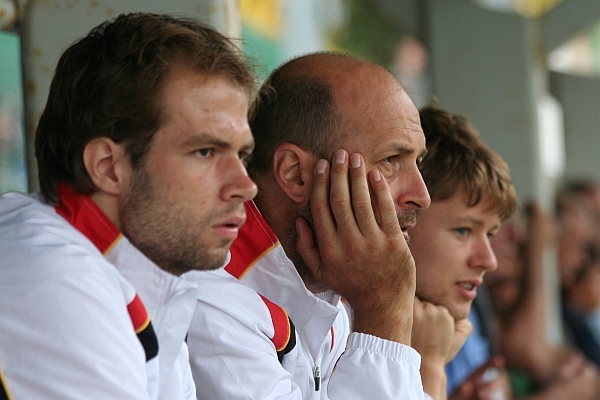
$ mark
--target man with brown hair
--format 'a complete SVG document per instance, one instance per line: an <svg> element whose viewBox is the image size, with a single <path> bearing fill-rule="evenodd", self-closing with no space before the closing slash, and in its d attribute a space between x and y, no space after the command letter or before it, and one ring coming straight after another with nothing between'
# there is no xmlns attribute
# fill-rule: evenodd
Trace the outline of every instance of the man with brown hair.
<svg viewBox="0 0 600 400"><path fill-rule="evenodd" d="M486 272L497 268L497 262L490 241L500 227L501 222L512 216L516 211L518 202L507 165L501 157L481 141L478 134L464 117L453 115L436 107L428 107L420 111L421 122L427 143L428 152L423 160L421 172L431 197L431 206L426 210L419 210L417 216L418 224L412 231L409 247L416 263L416 294L418 298L447 308L456 321L462 320L469 316L472 304ZM462 378L449 374L449 387L451 391ZM483 393L501 389L489 383L478 389Z"/></svg>
<svg viewBox="0 0 600 400"><path fill-rule="evenodd" d="M250 122L257 146L248 170L260 189L255 202L246 203L249 218L231 249L231 259L226 269L202 274L199 304L188 337L192 368L199 391L198 398L259 399L423 399L420 367L441 360L440 369L453 342L454 322L446 311L434 306L424 308L422 321L436 321L429 329L430 339L422 358L410 347L415 285L414 264L406 243L416 220L416 211L428 207L430 200L418 166L426 151L417 109L396 79L385 68L340 54L320 53L294 59L276 70L263 87L258 107Z"/></svg>
<svg viewBox="0 0 600 400"><path fill-rule="evenodd" d="M217 268L223 264L229 248L245 218L244 203L256 195L256 186L246 173L244 162L254 146L247 120L248 104L253 96L254 80L234 44L210 27L185 19L143 13L122 15L93 29L88 35L67 49L58 63L45 110L37 129L35 143L42 197L10 193L0 199L0 366L14 398L31 399L56 398L168 399L195 398L195 391L189 368L187 348L184 341L195 306L197 287L182 277L187 271Z"/></svg>

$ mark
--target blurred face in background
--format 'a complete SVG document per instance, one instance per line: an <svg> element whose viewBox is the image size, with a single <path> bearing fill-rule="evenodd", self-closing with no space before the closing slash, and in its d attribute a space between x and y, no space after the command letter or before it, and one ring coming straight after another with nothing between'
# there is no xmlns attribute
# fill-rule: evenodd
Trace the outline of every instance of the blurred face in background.
<svg viewBox="0 0 600 400"><path fill-rule="evenodd" d="M561 282L564 287L570 286L573 282L579 268L588 261L588 257L587 248L594 239L595 229L593 223L593 219L587 208L580 204L574 201L564 205L561 210L560 219L560 228L558 242L558 250L559 266Z"/></svg>
<svg viewBox="0 0 600 400"><path fill-rule="evenodd" d="M492 297L492 301L495 309L500 315L509 312L516 303L521 291L521 280L523 272L523 260L521 248L526 238L524 230L520 227L516 221L511 220L504 223L492 241L492 248L496 256L498 264L498 268L494 271L489 272L485 278L485 282L489 289Z"/></svg>

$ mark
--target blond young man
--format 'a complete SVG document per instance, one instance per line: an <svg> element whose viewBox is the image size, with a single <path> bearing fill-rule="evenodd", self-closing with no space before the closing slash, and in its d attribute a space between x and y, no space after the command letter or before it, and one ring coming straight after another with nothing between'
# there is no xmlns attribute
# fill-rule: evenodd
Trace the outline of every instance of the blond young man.
<svg viewBox="0 0 600 400"><path fill-rule="evenodd" d="M415 260L417 277L416 294L418 298L446 308L457 322L468 317L479 286L483 283L485 273L497 268L497 261L489 241L499 229L502 222L514 214L517 208L517 199L507 165L501 157L481 141L478 134L464 117L453 115L436 107L428 107L420 111L421 122L427 143L428 152L422 161L421 171L432 200L431 206L427 209L418 211L417 224L412 231L409 246ZM499 380L478 389L483 392L503 389L506 382Z"/></svg>

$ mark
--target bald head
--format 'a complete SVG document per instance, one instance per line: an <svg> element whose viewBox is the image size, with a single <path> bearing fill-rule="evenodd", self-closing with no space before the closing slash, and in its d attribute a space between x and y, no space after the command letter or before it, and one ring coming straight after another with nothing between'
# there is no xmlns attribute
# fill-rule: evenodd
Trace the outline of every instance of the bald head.
<svg viewBox="0 0 600 400"><path fill-rule="evenodd" d="M346 140L368 130L374 122L390 118L381 116L381 107L393 97L400 95L410 106L414 106L394 76L382 67L372 63L336 53L316 53L294 59L275 70L261 90L259 103L255 113L251 120L251 128L255 138L256 146L249 170L254 175L270 170L272 166L272 157L277 147L284 143L292 143L312 153L319 158L330 159L336 149L343 146ZM415 107L410 118L416 118L418 124L418 113Z"/></svg>
<svg viewBox="0 0 600 400"><path fill-rule="evenodd" d="M314 280L295 247L296 239L295 220L301 216L311 225L312 218L309 208L313 182L313 171L318 159L332 159L335 151L341 147L349 153L361 153L367 170L378 170L388 183L401 227L407 229L415 223L416 209L428 207L430 200L418 166L425 153L425 138L420 124L418 111L393 75L380 66L343 55L328 53L317 53L292 60L275 71L261 90L260 101L250 123L256 146L248 169L260 189L255 201L263 216L275 233L306 284L312 290L324 290Z"/></svg>
<svg viewBox="0 0 600 400"><path fill-rule="evenodd" d="M299 57L292 60L283 65L273 72L272 78L285 79L319 78L331 82L338 81L348 74L365 67L370 68L381 69L381 67L367 61L357 59L344 54L327 52L320 52Z"/></svg>

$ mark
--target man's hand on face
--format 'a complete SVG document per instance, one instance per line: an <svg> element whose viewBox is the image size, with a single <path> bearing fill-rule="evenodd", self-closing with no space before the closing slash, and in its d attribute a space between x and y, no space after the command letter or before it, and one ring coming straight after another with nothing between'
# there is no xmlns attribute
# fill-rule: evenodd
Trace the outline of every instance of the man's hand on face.
<svg viewBox="0 0 600 400"><path fill-rule="evenodd" d="M453 319L448 310L444 307L416 298L414 305L414 312L411 344L421 355L422 359L422 363L429 362L433 364L438 364L441 368L445 367L454 339L455 324Z"/></svg>
<svg viewBox="0 0 600 400"><path fill-rule="evenodd" d="M455 321L447 309L443 306L439 306L429 302L416 298L414 306L414 312L412 336L412 346L424 357L428 356L435 360L445 367L456 355L462 347L464 343L473 331L473 324L466 318L461 320Z"/></svg>
<svg viewBox="0 0 600 400"><path fill-rule="evenodd" d="M446 364L454 358L472 331L472 324L467 319L456 321L445 307L415 298L412 336L412 347L421 354L421 374L424 390L434 399L446 399L447 381L445 370Z"/></svg>
<svg viewBox="0 0 600 400"><path fill-rule="evenodd" d="M446 364L447 364L454 359L464 344L467 339L473 331L473 324L466 318L461 320L455 321L454 325L454 329L453 340L448 353L447 352Z"/></svg>
<svg viewBox="0 0 600 400"><path fill-rule="evenodd" d="M345 150L337 150L331 167L326 160L318 160L315 169L314 184L310 204L316 239L316 244L311 228L303 218L298 218L296 225L298 233L297 249L315 279L322 284L344 297L351 306L354 314L353 326L355 331L365 333L406 344L410 344L415 286L415 266L399 224L394 203L386 181L378 170L370 171L368 175L361 154L348 155ZM372 202L369 187L373 196Z"/></svg>

